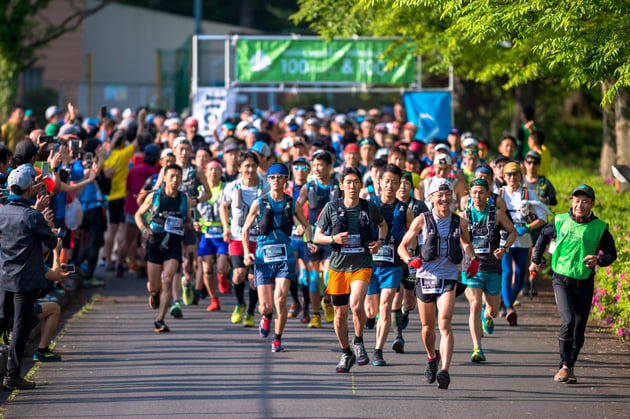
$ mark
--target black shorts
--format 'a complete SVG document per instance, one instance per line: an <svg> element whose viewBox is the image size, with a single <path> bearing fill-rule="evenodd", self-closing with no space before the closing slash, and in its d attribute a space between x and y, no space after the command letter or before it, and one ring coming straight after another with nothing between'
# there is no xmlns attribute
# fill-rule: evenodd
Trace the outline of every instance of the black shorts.
<svg viewBox="0 0 630 419"><path fill-rule="evenodd" d="M403 273L403 277L401 282L401 286L405 289L411 291L415 290L416 281L417 283L415 276L411 277L410 278L408 266L404 264L402 266Z"/></svg>
<svg viewBox="0 0 630 419"><path fill-rule="evenodd" d="M166 248L162 247L160 242L153 242L151 239L147 244L147 249L145 257L146 261L160 265L169 260L176 260L181 263L183 258L183 254L181 245L170 245Z"/></svg>
<svg viewBox="0 0 630 419"><path fill-rule="evenodd" d="M107 205L109 218L109 224L120 224L125 222L125 217L124 210L125 198L109 201L108 201Z"/></svg>
<svg viewBox="0 0 630 419"><path fill-rule="evenodd" d="M184 246L187 246L196 245L198 241L197 233L191 228L185 228L184 231L183 242Z"/></svg>
<svg viewBox="0 0 630 419"><path fill-rule="evenodd" d="M457 284L457 280L443 280L443 290L439 293L424 294L422 291L422 281L418 280L415 285L414 291L414 295L421 301L425 303L431 303L436 302L439 297L445 293L451 291L455 290Z"/></svg>

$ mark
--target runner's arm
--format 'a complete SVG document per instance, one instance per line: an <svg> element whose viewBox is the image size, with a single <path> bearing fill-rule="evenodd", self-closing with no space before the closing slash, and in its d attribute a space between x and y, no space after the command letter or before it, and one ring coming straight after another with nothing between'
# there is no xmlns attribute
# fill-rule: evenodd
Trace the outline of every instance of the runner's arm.
<svg viewBox="0 0 630 419"><path fill-rule="evenodd" d="M541 264L543 260L543 254L548 245L551 240L555 239L557 235L555 226L555 222L551 222L542 229L538 239L537 239L531 260L531 262L537 265Z"/></svg>
<svg viewBox="0 0 630 419"><path fill-rule="evenodd" d="M253 201L248 213L247 217L243 225L242 238L243 247L245 256L249 255L249 230L253 225L258 215L259 207L259 203L258 199Z"/></svg>
<svg viewBox="0 0 630 419"><path fill-rule="evenodd" d="M297 218L298 222L304 227L304 231L306 235L307 242L313 242L313 233L312 229L303 213L301 206L295 205L294 210L294 218Z"/></svg>
<svg viewBox="0 0 630 419"><path fill-rule="evenodd" d="M137 211L134 215L134 219L137 226L141 231L141 234L145 229L149 229L145 222L143 215L150 209L153 200L153 196L154 192L150 192L145 198Z"/></svg>
<svg viewBox="0 0 630 419"><path fill-rule="evenodd" d="M417 216L412 222L409 228L405 234L397 250L399 255L404 263L408 264L412 256L407 249L415 247L414 241L417 241L417 237L421 232L424 225L424 216Z"/></svg>
<svg viewBox="0 0 630 419"><path fill-rule="evenodd" d="M474 248L472 245L470 235L468 231L468 223L463 216L460 215L460 230L461 228L460 242L462 246L463 251L473 260L476 256Z"/></svg>
<svg viewBox="0 0 630 419"><path fill-rule="evenodd" d="M199 182L200 182L204 189L204 194L197 198L197 203L203 202L207 202L212 196L211 188L210 188L206 178L203 172L200 168L196 168L196 177Z"/></svg>
<svg viewBox="0 0 630 419"><path fill-rule="evenodd" d="M614 262L617 257L617 253L614 240L607 227L602 236L598 245L597 252L598 265L604 267L608 266Z"/></svg>
<svg viewBox="0 0 630 419"><path fill-rule="evenodd" d="M506 251L511 247L518 237L516 230L513 224L505 212L497 209L496 213L497 219L500 225L504 230L508 232L508 236L504 247Z"/></svg>

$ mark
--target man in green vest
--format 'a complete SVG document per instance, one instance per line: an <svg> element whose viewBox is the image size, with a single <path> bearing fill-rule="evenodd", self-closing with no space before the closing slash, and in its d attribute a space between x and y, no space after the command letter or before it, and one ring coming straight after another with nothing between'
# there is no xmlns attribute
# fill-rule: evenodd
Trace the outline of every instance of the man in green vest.
<svg viewBox="0 0 630 419"><path fill-rule="evenodd" d="M595 200L594 190L590 186L582 184L573 190L571 208L568 213L556 215L554 223L546 224L537 241L529 269L532 272L539 272L543 259L543 253L550 242L549 251L552 255L552 283L561 320L559 336L560 368L554 377L555 381L570 384L578 383L573 371L576 360L584 343L584 334L591 308L594 286L595 266L605 267L613 263L617 256L614 240L609 232L607 224L595 216L592 211Z"/></svg>

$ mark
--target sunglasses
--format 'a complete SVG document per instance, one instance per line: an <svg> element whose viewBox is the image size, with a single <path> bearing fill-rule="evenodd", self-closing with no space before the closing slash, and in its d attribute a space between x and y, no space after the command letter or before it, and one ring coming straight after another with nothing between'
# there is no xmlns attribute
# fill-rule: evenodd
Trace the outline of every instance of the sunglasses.
<svg viewBox="0 0 630 419"><path fill-rule="evenodd" d="M540 164L536 161L530 160L526 160L525 163L531 165L537 165Z"/></svg>
<svg viewBox="0 0 630 419"><path fill-rule="evenodd" d="M308 170L308 166L306 165L294 165L293 168L293 170L300 171L306 171Z"/></svg>
<svg viewBox="0 0 630 419"><path fill-rule="evenodd" d="M275 181L282 180L280 179L286 178L286 176L280 175L271 175L267 177L267 179Z"/></svg>
<svg viewBox="0 0 630 419"><path fill-rule="evenodd" d="M519 172L508 172L504 174L506 175L504 176L509 177L514 177L522 174Z"/></svg>

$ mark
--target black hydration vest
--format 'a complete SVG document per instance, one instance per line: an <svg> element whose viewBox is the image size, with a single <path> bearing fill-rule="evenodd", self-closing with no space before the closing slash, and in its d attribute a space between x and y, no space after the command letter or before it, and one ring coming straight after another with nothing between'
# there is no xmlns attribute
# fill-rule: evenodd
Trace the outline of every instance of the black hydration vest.
<svg viewBox="0 0 630 419"><path fill-rule="evenodd" d="M489 203L488 204L488 214L484 221L473 223L472 218L472 211L470 205L465 212L465 218L468 223L468 231L474 247L476 239L485 237L484 245L488 245L488 251L484 252L480 252L475 248L476 254L480 262L479 272L501 272L501 260L494 258L494 252L500 245L501 234L496 219L496 206ZM470 263L470 258L465 254L462 269L466 269Z"/></svg>
<svg viewBox="0 0 630 419"><path fill-rule="evenodd" d="M274 230L280 230L288 237L290 237L293 225L293 198L290 196L285 194L284 200L285 200L281 213L275 213L270 201L269 194L266 194L260 198L260 209L261 213L258 224L260 235L267 235ZM281 221L278 223L278 215L281 215Z"/></svg>
<svg viewBox="0 0 630 419"><path fill-rule="evenodd" d="M359 198L360 208L359 225L361 245L366 249L368 244L372 241L372 228L369 216L369 205L368 201L361 198ZM334 235L348 231L346 214L347 210L343 201L343 197L336 200L336 206L337 210L335 223L332 230L332 235ZM339 250L342 246L334 242L332 245L334 249Z"/></svg>
<svg viewBox="0 0 630 419"><path fill-rule="evenodd" d="M427 262L435 260L439 257L440 245L441 238L438 231L436 222L433 216L432 212L426 212L422 214L425 220L424 237L424 242L421 247L421 254L422 260ZM449 233L447 237L447 255L448 259L451 263L460 264L463 258L463 254L460 242L460 225L459 216L453 213L451 219Z"/></svg>
<svg viewBox="0 0 630 419"><path fill-rule="evenodd" d="M307 183L308 211L308 220L311 225L314 225L318 218L321 211L327 202L333 202L342 197L337 180L334 176L331 177L330 186L327 194L321 194L319 190L326 191L325 189L319 187L317 179Z"/></svg>
<svg viewBox="0 0 630 419"><path fill-rule="evenodd" d="M410 202L409 200L408 205L412 210L414 217L414 218L421 214L422 213L429 211L428 207L427 206L424 202L425 201L418 200L412 197L410 197Z"/></svg>

